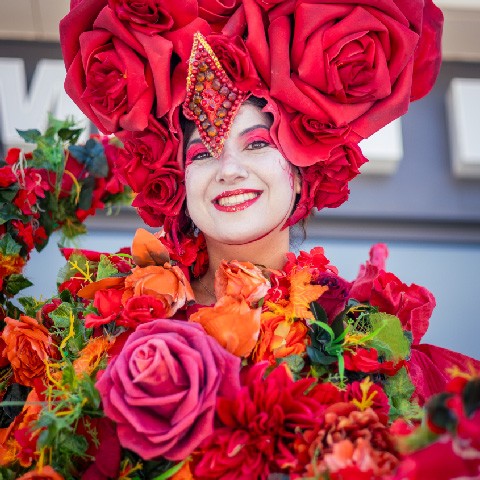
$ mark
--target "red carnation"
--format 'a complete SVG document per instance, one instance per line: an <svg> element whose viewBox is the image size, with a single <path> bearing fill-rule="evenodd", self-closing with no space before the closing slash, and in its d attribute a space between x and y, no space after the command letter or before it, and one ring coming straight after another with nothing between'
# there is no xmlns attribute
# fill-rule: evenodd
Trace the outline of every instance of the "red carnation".
<svg viewBox="0 0 480 480"><path fill-rule="evenodd" d="M254 365L245 375L241 391L232 399L219 399L216 407L220 425L201 446L199 459L194 469L194 478L205 479L218 479L251 478L266 479L270 473L279 472L285 473L302 471L303 465L295 453L295 439L302 439L305 431L314 431L321 425L324 411L327 406L340 400L340 396L331 391L334 387L327 385L327 392L324 385L317 385L306 394L314 382L314 379L305 379L295 382L285 364L279 366L267 378L263 379L267 363Z"/></svg>

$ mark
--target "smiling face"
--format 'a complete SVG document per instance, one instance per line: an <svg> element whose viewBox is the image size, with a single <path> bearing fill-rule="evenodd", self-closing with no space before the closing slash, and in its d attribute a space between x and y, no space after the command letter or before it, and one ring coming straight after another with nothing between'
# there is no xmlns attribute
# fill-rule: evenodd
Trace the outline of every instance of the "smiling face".
<svg viewBox="0 0 480 480"><path fill-rule="evenodd" d="M196 129L188 140L186 147L186 178L187 206L190 217L206 237L227 244L239 245L248 243L264 237L274 231L279 231L293 210L296 194L300 189L300 182L291 165L280 153L270 137L269 131L271 123L269 116L258 107L247 102L242 105L232 125L230 134L218 159L212 157L202 143Z"/></svg>

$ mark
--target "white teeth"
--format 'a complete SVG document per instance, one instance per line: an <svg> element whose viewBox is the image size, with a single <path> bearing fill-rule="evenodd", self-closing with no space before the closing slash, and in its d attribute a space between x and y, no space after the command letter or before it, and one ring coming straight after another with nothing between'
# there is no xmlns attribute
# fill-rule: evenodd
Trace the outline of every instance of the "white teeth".
<svg viewBox="0 0 480 480"><path fill-rule="evenodd" d="M236 205L241 204L247 201L255 198L260 195L257 193L252 193L254 192L250 193L247 193L225 197L223 197L218 200L218 204L222 206L232 206Z"/></svg>

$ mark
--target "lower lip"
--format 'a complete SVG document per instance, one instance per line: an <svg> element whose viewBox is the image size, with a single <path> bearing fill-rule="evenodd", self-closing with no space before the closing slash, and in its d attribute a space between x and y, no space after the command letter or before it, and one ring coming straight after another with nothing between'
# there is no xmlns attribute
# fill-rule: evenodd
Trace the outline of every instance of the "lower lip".
<svg viewBox="0 0 480 480"><path fill-rule="evenodd" d="M256 197L239 204L233 205L223 206L215 202L213 204L217 210L225 212L236 212L241 211L247 208L257 201L260 197L261 194Z"/></svg>

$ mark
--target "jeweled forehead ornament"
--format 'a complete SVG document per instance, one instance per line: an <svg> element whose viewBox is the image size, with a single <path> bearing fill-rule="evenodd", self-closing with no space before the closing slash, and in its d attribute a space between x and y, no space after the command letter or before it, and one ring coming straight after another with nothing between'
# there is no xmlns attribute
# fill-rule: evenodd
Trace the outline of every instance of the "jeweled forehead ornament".
<svg viewBox="0 0 480 480"><path fill-rule="evenodd" d="M228 136L233 120L241 105L248 97L249 93L238 89L227 75L211 47L203 36L197 32L194 36L193 46L189 62L189 69L187 79L187 95L183 107L185 117L195 122L203 143L213 157L218 158L223 150L224 143Z"/></svg>

